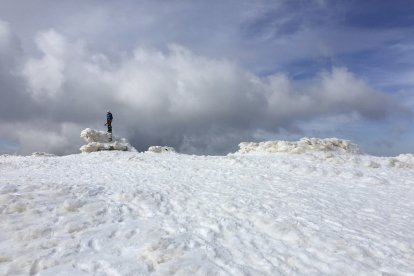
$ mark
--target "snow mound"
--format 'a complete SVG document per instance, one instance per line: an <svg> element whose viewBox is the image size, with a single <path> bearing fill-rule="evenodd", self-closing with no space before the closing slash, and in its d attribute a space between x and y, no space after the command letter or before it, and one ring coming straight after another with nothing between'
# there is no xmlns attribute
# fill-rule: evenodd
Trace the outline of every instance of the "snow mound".
<svg viewBox="0 0 414 276"><path fill-rule="evenodd" d="M388 164L386 164L390 167L403 168L414 168L414 155L412 154L401 154L395 157L388 158Z"/></svg>
<svg viewBox="0 0 414 276"><path fill-rule="evenodd" d="M95 142L100 142L107 143L110 137L111 137L110 133L109 133L102 131L95 130L88 128L86 128L81 132L80 137L83 138L86 142L90 143Z"/></svg>
<svg viewBox="0 0 414 276"><path fill-rule="evenodd" d="M254 142L243 142L239 144L239 150L235 153L242 153L240 154L251 153L276 153L281 152L302 153L314 151L332 151L342 153L347 153L356 154L360 153L359 147L347 140L343 140L335 138L328 138L324 139L314 138L309 138L305 137L297 141L269 141L256 143Z"/></svg>
<svg viewBox="0 0 414 276"><path fill-rule="evenodd" d="M412 163L414 163L414 155L412 154L401 154L397 156L396 159L401 162Z"/></svg>
<svg viewBox="0 0 414 276"><path fill-rule="evenodd" d="M153 146L149 147L149 148L147 152L162 153L171 152L175 153L176 151L173 147L163 146Z"/></svg>
<svg viewBox="0 0 414 276"><path fill-rule="evenodd" d="M103 151L117 150L120 151L130 151L130 146L124 144L116 141L114 142L108 143L92 142L85 145L80 148L81 152L90 153L90 152Z"/></svg>
<svg viewBox="0 0 414 276"><path fill-rule="evenodd" d="M44 152L34 152L30 155L33 157L43 157L41 156L48 157L52 157L56 156L56 155Z"/></svg>
<svg viewBox="0 0 414 276"><path fill-rule="evenodd" d="M99 151L108 151L112 150L125 151L136 151L136 149L130 145L128 141L124 138L112 137L112 141L110 143L111 134L103 131L94 130L89 128L86 128L81 132L80 137L84 139L88 143L82 146L79 150L83 153L87 153Z"/></svg>

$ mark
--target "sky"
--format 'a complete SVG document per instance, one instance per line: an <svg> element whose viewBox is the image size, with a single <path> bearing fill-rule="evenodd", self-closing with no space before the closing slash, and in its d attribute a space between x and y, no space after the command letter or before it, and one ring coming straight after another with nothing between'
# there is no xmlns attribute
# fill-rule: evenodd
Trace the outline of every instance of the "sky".
<svg viewBox="0 0 414 276"><path fill-rule="evenodd" d="M64 1L42 0L33 1L0 0L0 153L21 154L43 151L60 155L78 153L82 142L79 132L88 127L105 131L106 110L111 110L114 116L113 127L114 135L125 137L140 151L154 145L172 146L182 153L220 155L235 151L242 141L296 140L302 137L335 138L351 140L369 154L387 156L414 152L413 108L414 104L414 2L410 0L381 1L333 0L227 0L223 1L155 0L84 0Z"/></svg>

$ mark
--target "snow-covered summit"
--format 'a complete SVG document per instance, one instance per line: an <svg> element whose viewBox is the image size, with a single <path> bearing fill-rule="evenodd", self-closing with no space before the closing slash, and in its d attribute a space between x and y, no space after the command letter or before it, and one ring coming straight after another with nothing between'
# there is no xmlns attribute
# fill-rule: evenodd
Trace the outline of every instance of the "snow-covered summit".
<svg viewBox="0 0 414 276"><path fill-rule="evenodd" d="M131 144L124 138L112 137L111 134L103 131L94 130L89 128L86 128L81 132L80 137L84 139L88 143L80 148L80 151L84 153L100 151L116 150L125 151L136 151L136 149L130 145ZM112 141L110 143L111 137Z"/></svg>
<svg viewBox="0 0 414 276"><path fill-rule="evenodd" d="M240 154L251 153L276 153L280 152L295 153L301 153L319 151L331 151L341 153L347 153L356 154L361 152L358 146L347 140L343 140L335 138L328 138L324 139L314 138L309 138L305 137L297 141L271 141L255 143L256 142L243 142L239 144L239 150L235 153L242 153Z"/></svg>
<svg viewBox="0 0 414 276"><path fill-rule="evenodd" d="M293 154L289 152L278 154L235 154L227 156L206 156L145 152L102 151L91 154L32 157L0 155L0 275L248 275L414 275L414 155L406 154L394 157L377 157L365 155L327 153Z"/></svg>

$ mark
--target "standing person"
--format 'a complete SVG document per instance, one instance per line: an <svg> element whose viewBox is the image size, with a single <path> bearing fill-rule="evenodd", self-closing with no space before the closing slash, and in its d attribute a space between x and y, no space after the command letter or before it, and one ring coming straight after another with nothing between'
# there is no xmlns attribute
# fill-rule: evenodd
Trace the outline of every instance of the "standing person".
<svg viewBox="0 0 414 276"><path fill-rule="evenodd" d="M113 116L112 114L108 109L107 114L107 123L104 125L108 127L108 128L107 132L111 134L110 135L109 141L112 141L112 124Z"/></svg>
<svg viewBox="0 0 414 276"><path fill-rule="evenodd" d="M112 114L108 109L107 114L107 124L106 122L105 126L108 126L108 132L111 133L112 131L112 124L111 126L113 118L113 115Z"/></svg>

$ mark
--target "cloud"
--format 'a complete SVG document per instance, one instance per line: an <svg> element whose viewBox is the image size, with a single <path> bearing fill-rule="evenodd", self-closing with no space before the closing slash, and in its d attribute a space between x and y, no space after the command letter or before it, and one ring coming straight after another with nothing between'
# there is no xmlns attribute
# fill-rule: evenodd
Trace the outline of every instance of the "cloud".
<svg viewBox="0 0 414 276"><path fill-rule="evenodd" d="M10 37L10 33L8 24L6 22L2 21L0 21L0 50L2 53L6 51L8 47Z"/></svg>
<svg viewBox="0 0 414 276"><path fill-rule="evenodd" d="M79 149L82 144L80 140L73 138L79 137L81 126L71 123L65 123L53 121L31 120L31 122L12 123L4 123L0 124L0 135L7 138L4 147L0 142L0 152L16 152L22 154L29 154L33 152L40 151L59 154L70 154L79 152Z"/></svg>
<svg viewBox="0 0 414 276"><path fill-rule="evenodd" d="M0 99L0 123L5 122L9 122L13 120L21 119L26 116L23 112L18 111L23 110L26 112L31 112L35 107L31 104L30 97L28 98L25 92L24 80L20 74L23 51L21 47L20 42L16 35L12 32L8 23L0 20Z"/></svg>
<svg viewBox="0 0 414 276"><path fill-rule="evenodd" d="M120 51L132 51L138 46L165 49L165 45L173 43L182 45L201 55L236 60L245 67L258 74L266 74L278 71L292 63L307 59L311 60L326 58L338 61L338 55L347 55L374 49L396 42L402 37L410 37L409 28L397 25L392 27L382 24L380 18L389 18L387 12L393 4L371 5L369 9L360 9L358 3L351 1L288 1L284 0L272 1L265 0L255 1L190 1L186 0L164 1L143 0L138 2L129 0L100 2L93 0L63 2L46 0L26 4L23 10L16 1L6 1L0 11L0 16L9 20L21 36L27 51L37 48L32 46L33 35L43 30L52 28L72 40L82 39L88 41L88 45L98 51L116 55ZM378 10L382 12L368 21L366 29L363 24L352 24L354 20L374 13ZM402 6L394 5L393 13L404 10ZM403 13L406 22L410 18L408 10ZM372 21L382 28L372 28ZM397 14L391 18L400 18ZM338 66L347 66L347 64L338 64Z"/></svg>
<svg viewBox="0 0 414 276"><path fill-rule="evenodd" d="M42 96L51 97L56 96L56 94L61 93L64 78L65 60L65 54L67 51L67 44L64 37L53 30L41 34L36 41L39 49L43 54L42 59L29 59L26 63L23 69L23 74L27 79L29 86L29 91L37 98L41 98Z"/></svg>
<svg viewBox="0 0 414 276"><path fill-rule="evenodd" d="M4 71L8 71L8 73L13 72L14 66L22 50L18 39L12 32L8 23L4 21L0 20L0 68L2 71L2 73L7 73Z"/></svg>
<svg viewBox="0 0 414 276"><path fill-rule="evenodd" d="M21 145L21 151L26 153L30 150L45 150L60 154L74 151L80 142L79 133L85 127L99 127L103 124L105 112L109 108L114 114L114 131L122 136L127 136L136 147L142 150L149 146L158 144L174 146L182 151L197 153L226 153L241 141L254 139L256 133L262 131L276 134L290 129L296 131L298 123L322 117L357 114L359 118L378 119L397 114L395 107L400 104L383 93L372 88L345 68L334 68L305 81L293 81L284 72L265 77L260 77L248 71L235 62L224 59L215 59L198 55L183 46L171 45L165 50L139 48L116 59L89 49L81 42L72 42L54 29L39 34L36 40L41 57L27 57L22 64L21 77L26 85L24 91L28 105L36 106L38 114L26 114L24 119L19 119L16 128L8 124L0 130L3 135Z"/></svg>
<svg viewBox="0 0 414 276"><path fill-rule="evenodd" d="M367 65L366 53L394 45L412 45L407 30L402 24L382 24L380 28L369 27L381 17L372 17L366 26L363 20L351 25L355 16L355 5L344 0L333 4L328 1L293 2L289 1L215 1L207 3L181 0L165 3L161 1L101 1L89 0L80 3L43 0L34 4L29 2L24 10L14 1L5 1L0 12L0 16L9 22L0 21L0 95L5 101L0 101L0 137L21 144L21 153L33 150L51 150L56 153L74 152L81 141L78 134L84 127L103 128L105 111L110 108L115 115L114 132L129 138L139 150L155 144L171 145L185 152L202 153L225 153L233 149L239 141L257 139L264 136L282 138L308 134L307 122L323 130L329 128L341 117L338 123L359 121L361 126L389 120L390 124L405 116L410 117L409 106L405 105L412 98L407 88L403 97L388 94L381 89L380 80L409 86L411 73L391 74L385 65L380 77L372 68L382 68L375 54ZM406 60L411 52L400 47L388 56L394 60ZM363 69L355 70L356 59ZM71 131L64 131L63 125L70 126ZM65 144L64 150L54 145ZM12 125L20 126L14 131Z"/></svg>
<svg viewBox="0 0 414 276"><path fill-rule="evenodd" d="M372 88L364 81L356 77L345 68L335 68L330 72L321 74L319 87L317 87L318 91L315 98L316 98L322 107L336 110L336 112L349 112L356 111L365 117L372 119L380 119L392 113L394 108L396 107L396 103L392 102L387 95Z"/></svg>

